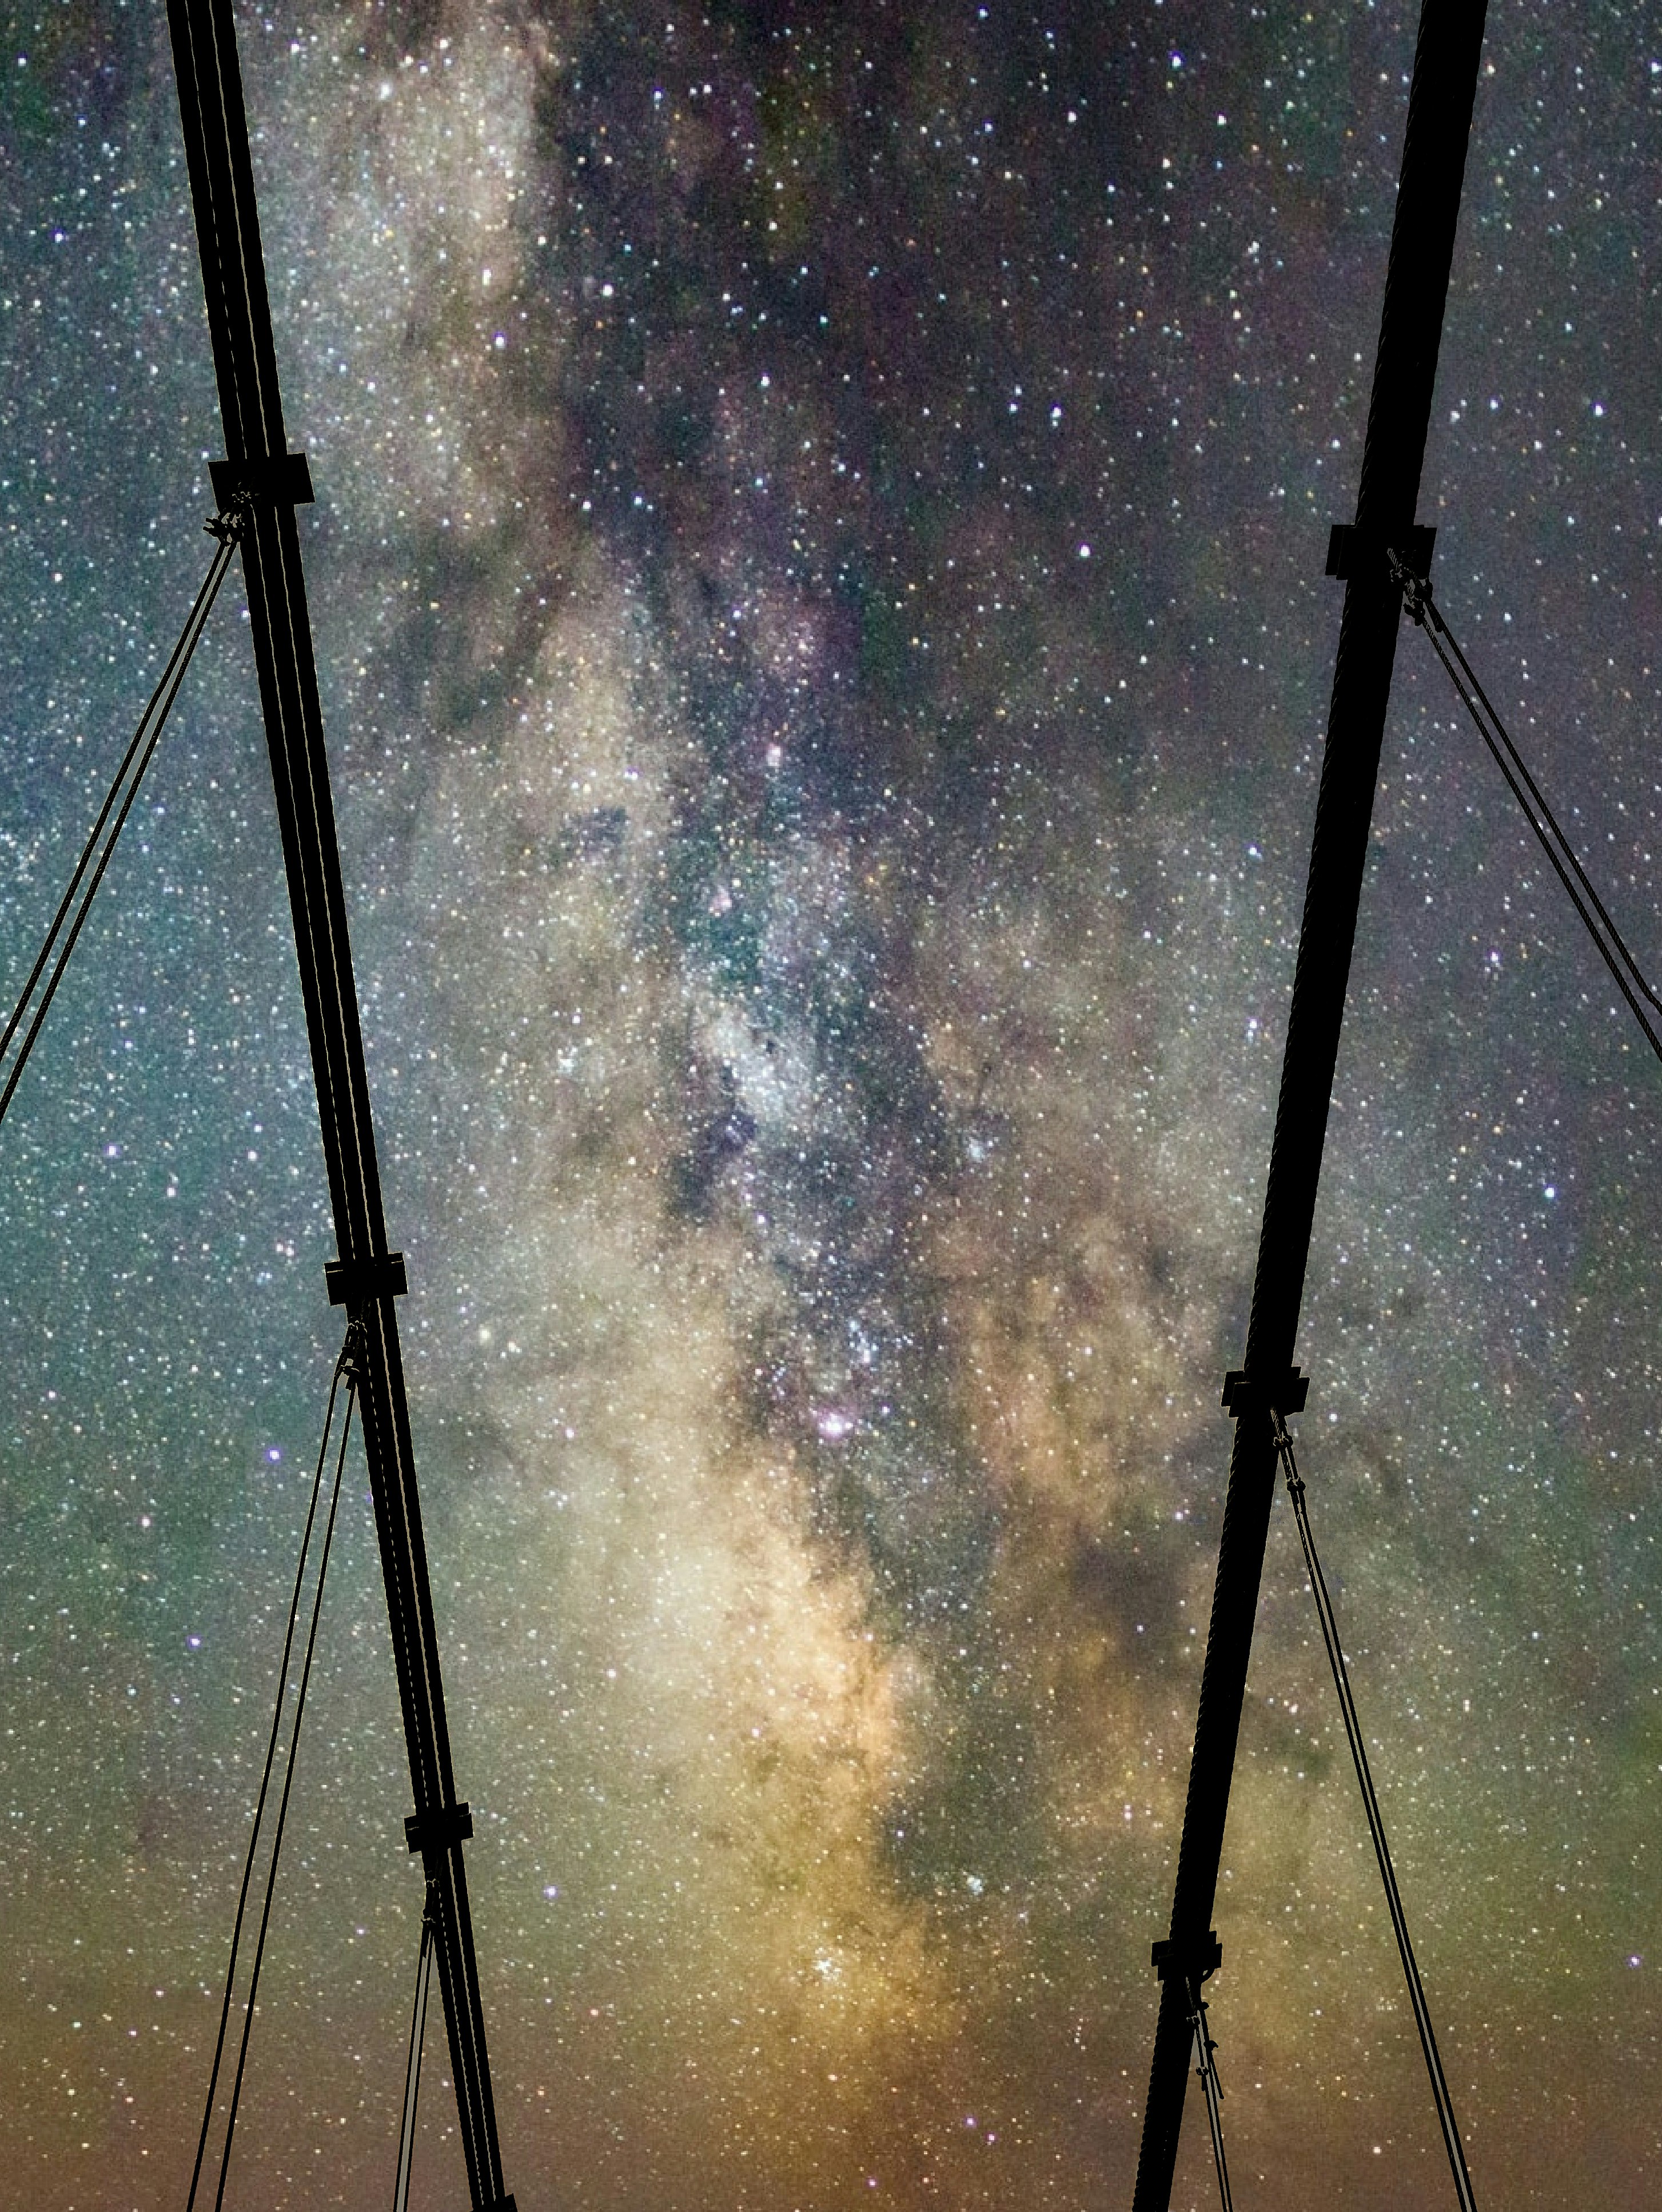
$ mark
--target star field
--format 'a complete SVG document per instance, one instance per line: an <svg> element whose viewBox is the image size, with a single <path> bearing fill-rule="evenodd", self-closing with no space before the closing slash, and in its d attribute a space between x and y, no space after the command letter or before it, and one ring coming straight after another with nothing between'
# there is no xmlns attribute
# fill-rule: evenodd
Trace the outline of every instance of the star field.
<svg viewBox="0 0 1662 2212"><path fill-rule="evenodd" d="M1353 513L1416 17L1397 6L407 6L238 12L506 2169L521 2206L836 2211L1129 2202L1330 673L1328 524ZM1401 641L1298 1355L1312 1378L1299 1445L1478 2199L1647 2205L1659 2167L1659 1076L1422 640ZM321 1271L334 1250L290 929L237 572L231 574L68 981L0 1135L0 2203L182 2204L338 1317ZM1421 504L1439 599L1635 947L1662 970L1654 893L1661 441L1654 429L1661 57L1641 10L1491 7ZM14 990L207 563L208 461L222 450L167 40L158 13L112 0L15 10L0 53L0 951ZM1273 1522L1216 1919L1225 1965L1208 1990L1241 2203L1363 2208L1447 2202L1448 2179L1315 1625L1284 1508ZM227 2202L332 2205L390 2187L421 1907L374 1529L351 1462ZM412 2204L465 2197L436 2008L430 2026ZM1217 2201L1192 2095L1174 2205Z"/></svg>

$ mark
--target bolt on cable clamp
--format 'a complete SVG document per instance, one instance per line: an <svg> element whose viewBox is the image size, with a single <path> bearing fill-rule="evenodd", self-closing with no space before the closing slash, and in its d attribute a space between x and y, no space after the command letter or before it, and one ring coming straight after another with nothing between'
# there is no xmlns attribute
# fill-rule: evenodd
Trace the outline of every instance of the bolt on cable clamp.
<svg viewBox="0 0 1662 2212"><path fill-rule="evenodd" d="M214 515L204 521L204 532L212 536L222 545L232 545L240 542L252 520L253 502L251 493L238 489Z"/></svg>
<svg viewBox="0 0 1662 2212"><path fill-rule="evenodd" d="M1430 595L1429 580L1416 573L1408 562L1394 549L1390 549L1386 556L1391 580L1402 592L1405 610L1417 626L1425 627Z"/></svg>
<svg viewBox="0 0 1662 2212"><path fill-rule="evenodd" d="M1151 1961L1159 1979L1165 1982L1169 1972L1175 1972L1184 1983L1207 1981L1221 1964L1221 1946L1215 1931L1208 1931L1203 1936L1196 1934L1187 1937L1167 1937L1152 1944Z"/></svg>
<svg viewBox="0 0 1662 2212"><path fill-rule="evenodd" d="M1276 1380L1267 1382L1245 1370L1229 1370L1226 1376L1221 1402L1226 1411L1237 1419L1248 1411L1263 1409L1275 1413L1297 1413L1306 1410L1310 1379L1294 1366Z"/></svg>
<svg viewBox="0 0 1662 2212"><path fill-rule="evenodd" d="M356 1384L362 1380L368 1347L366 1329L362 1316L355 1313L350 1320L338 1363L337 1376L351 1384Z"/></svg>

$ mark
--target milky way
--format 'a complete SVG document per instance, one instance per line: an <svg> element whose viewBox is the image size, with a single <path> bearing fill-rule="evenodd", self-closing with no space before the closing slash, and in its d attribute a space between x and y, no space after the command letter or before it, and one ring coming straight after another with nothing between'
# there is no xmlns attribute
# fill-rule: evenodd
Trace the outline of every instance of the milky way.
<svg viewBox="0 0 1662 2212"><path fill-rule="evenodd" d="M1336 633L1327 525L1352 514L1415 19L1395 7L358 7L238 16L393 1243L505 2165L521 2207L1082 2206L1129 2200L1229 1443L1222 1372L1238 1364ZM1302 1460L1481 2201L1648 2204L1661 2160L1654 1841L1662 1729L1650 1263L1662 1229L1658 1075L1416 635L1404 635L1299 1355ZM245 623L228 587L0 1146L0 2202L182 2204L338 1315L324 1298L334 1247ZM1492 9L1422 497L1441 602L1651 970L1659 441L1653 427L1659 57L1613 4ZM0 57L0 832L5 974L14 989L205 564L208 460L221 450L165 27L111 0L25 11ZM1449 2185L1291 1528L1274 1523L1218 1908L1213 1987L1231 2164L1243 2204L1430 2205ZM344 1511L228 2203L360 2202L391 2185L421 1888L372 1528L360 1481ZM429 2063L412 2203L462 2201L441 2037ZM1174 2203L1216 2201L1192 2109Z"/></svg>

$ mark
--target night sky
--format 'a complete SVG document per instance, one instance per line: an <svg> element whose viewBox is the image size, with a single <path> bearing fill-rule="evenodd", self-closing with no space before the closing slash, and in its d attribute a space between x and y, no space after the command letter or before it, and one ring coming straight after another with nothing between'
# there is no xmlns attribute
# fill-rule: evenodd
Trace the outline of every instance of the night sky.
<svg viewBox="0 0 1662 2212"><path fill-rule="evenodd" d="M840 2212L1129 2203L1231 1433L1219 1388L1239 1360L1342 588L1323 577L1328 529L1353 514L1416 14L1159 4L324 5L238 11L290 442L308 454L319 502L301 517L507 2172L522 2212ZM1299 1429L1312 1507L1480 2203L1649 2206L1662 2192L1662 1502L1652 1256L1662 1239L1662 1081L1422 640L1405 625L1298 1357L1312 1377ZM0 2205L183 2208L295 1559L340 1322L322 1266L335 1249L239 571L234 569L0 1144ZM1655 422L1662 49L1653 10L1494 0L1419 512L1441 602L1643 964L1659 972L1662 439ZM0 54L0 982L9 1004L210 555L207 461L222 450L161 10L111 0L8 9ZM1285 1500L1272 1529L1215 1923L1225 1950L1211 1991L1237 2201L1249 2208L1421 2207L1452 2200L1446 2165ZM422 1880L362 1460L350 1462L227 2205L314 2208L390 2197ZM465 2202L435 2008L411 2203ZM1193 2084L1174 2204L1216 2203Z"/></svg>

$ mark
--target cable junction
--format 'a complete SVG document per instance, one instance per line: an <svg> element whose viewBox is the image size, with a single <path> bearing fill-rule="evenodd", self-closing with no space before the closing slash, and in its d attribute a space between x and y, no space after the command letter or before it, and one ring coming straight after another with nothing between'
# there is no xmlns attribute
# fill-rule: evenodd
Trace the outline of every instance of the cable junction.
<svg viewBox="0 0 1662 2212"><path fill-rule="evenodd" d="M1271 1406L1270 1415L1275 1449L1283 1464L1290 1498L1379 1871L1461 2212L1476 2212L1476 2203L1461 2139L1388 1845L1335 1615L1314 1543L1304 1485L1297 1469L1292 1442L1280 1409Z"/></svg>
<svg viewBox="0 0 1662 2212"><path fill-rule="evenodd" d="M0 1121L3 1120L92 906L247 520L250 503L247 494L239 494L204 526L219 543L207 574L107 793L15 1009L0 1034L0 1066L4 1064L33 1003L34 1009L0 1092ZM34 996L50 963L52 969L38 1002ZM92 877L82 891L89 866Z"/></svg>
<svg viewBox="0 0 1662 2212"><path fill-rule="evenodd" d="M1587 932L1658 1060L1662 1062L1662 999L1647 979L1434 601L1428 580L1417 574L1399 552L1392 549L1386 554L1391 580L1401 589L1407 613L1425 632Z"/></svg>
<svg viewBox="0 0 1662 2212"><path fill-rule="evenodd" d="M1152 1962L1161 1982L1181 1994L1196 2059L1195 2071L1202 2087L1222 2212L1233 2212L1233 2200L1223 2142L1221 2107L1222 2091L1215 2064L1216 2043L1210 2035L1208 2021L1208 2007L1202 1994L1203 1985L1221 1965L1222 1950L1215 1929L1205 1936L1171 1936L1153 1945Z"/></svg>
<svg viewBox="0 0 1662 2212"><path fill-rule="evenodd" d="M339 1393L345 1383L346 1401L311 1601L309 1620L283 1766L283 1783L263 1884L256 1948L246 1996L235 2071L220 2154L214 2212L221 2212L240 2100L308 1686L311 1675L323 1595L363 1354L363 1324L354 1316L333 1372L277 1674L276 1702L239 1893L216 2045L186 2212L195 2211L213 2119L232 2007L241 1940L289 1689L289 1671Z"/></svg>

